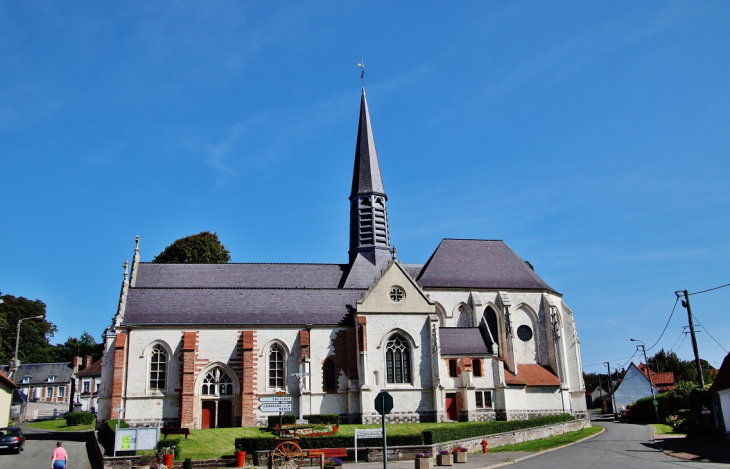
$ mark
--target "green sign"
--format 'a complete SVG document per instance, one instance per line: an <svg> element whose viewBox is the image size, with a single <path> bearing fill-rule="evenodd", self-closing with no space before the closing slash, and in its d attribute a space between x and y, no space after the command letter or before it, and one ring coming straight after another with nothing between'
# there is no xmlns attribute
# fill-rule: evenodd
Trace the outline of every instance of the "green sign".
<svg viewBox="0 0 730 469"><path fill-rule="evenodd" d="M654 406L658 406L658 400L654 399L656 400L653 400L653 404Z"/></svg>

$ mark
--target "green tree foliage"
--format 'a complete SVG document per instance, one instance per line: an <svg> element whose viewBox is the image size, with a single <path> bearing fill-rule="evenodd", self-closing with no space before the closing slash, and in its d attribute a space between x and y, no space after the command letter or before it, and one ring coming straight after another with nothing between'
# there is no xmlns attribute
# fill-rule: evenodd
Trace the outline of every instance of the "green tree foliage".
<svg viewBox="0 0 730 469"><path fill-rule="evenodd" d="M667 352L663 349L648 359L649 365L652 370L662 373L667 372L674 372L675 383L685 381L695 383L699 383L699 379L696 366L694 360L681 360L674 351ZM710 377L714 377L716 370L706 360L700 359L700 362L706 383Z"/></svg>
<svg viewBox="0 0 730 469"><path fill-rule="evenodd" d="M17 325L20 319L29 318L41 315L43 319L29 319L21 324L18 357L21 363L44 363L53 361L53 347L48 342L57 330L55 325L45 320L46 312L46 306L41 300L30 300L26 298L9 295L0 296L3 301L0 305L0 322L3 327L0 331L0 363L8 364L13 357L16 340Z"/></svg>
<svg viewBox="0 0 730 469"><path fill-rule="evenodd" d="M88 355L92 356L92 361L96 361L100 359L103 351L103 344L97 343L93 337L88 332L84 331L79 339L70 336L64 344L59 344L54 347L54 362L71 362L75 356L84 357Z"/></svg>
<svg viewBox="0 0 730 469"><path fill-rule="evenodd" d="M153 259L152 263L227 263L231 259L229 251L225 248L219 240L217 233L212 233L205 231L198 234L179 239L167 247L157 256Z"/></svg>

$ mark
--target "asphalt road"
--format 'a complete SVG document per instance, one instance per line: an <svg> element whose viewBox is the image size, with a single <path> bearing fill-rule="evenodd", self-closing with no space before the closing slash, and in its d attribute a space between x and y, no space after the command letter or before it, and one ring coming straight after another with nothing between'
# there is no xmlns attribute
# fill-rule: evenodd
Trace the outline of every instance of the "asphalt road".
<svg viewBox="0 0 730 469"><path fill-rule="evenodd" d="M84 436L73 432L46 432L26 427L22 427L26 437L25 450L18 454L10 454L5 452L0 455L0 469L45 469L51 467L51 455L58 441L62 441L69 457L68 469L91 469L87 454Z"/></svg>
<svg viewBox="0 0 730 469"><path fill-rule="evenodd" d="M683 461L664 454L653 446L653 435L650 427L625 423L616 423L610 420L597 419L592 422L606 429L605 432L589 440L551 452L538 455L534 457L514 464L508 467L516 469L548 469L553 468L598 469L616 469L620 468L635 469L679 468L700 468L707 469L719 467L727 469L729 465Z"/></svg>

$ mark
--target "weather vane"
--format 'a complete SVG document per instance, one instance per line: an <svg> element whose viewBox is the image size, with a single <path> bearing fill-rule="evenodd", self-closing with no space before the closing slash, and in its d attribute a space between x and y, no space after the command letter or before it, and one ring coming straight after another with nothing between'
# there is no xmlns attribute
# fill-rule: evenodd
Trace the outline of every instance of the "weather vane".
<svg viewBox="0 0 730 469"><path fill-rule="evenodd" d="M365 66L364 59L365 58L361 57L361 61L362 62L358 63L358 67L359 67L362 69L361 74L361 80L363 83L364 86L364 78Z"/></svg>

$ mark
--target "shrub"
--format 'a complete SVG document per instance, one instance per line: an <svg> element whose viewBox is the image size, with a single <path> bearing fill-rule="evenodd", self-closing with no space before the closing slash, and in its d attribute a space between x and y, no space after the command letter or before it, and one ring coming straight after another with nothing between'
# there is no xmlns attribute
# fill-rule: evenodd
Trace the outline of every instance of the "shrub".
<svg viewBox="0 0 730 469"><path fill-rule="evenodd" d="M175 459L179 459L179 454L181 450L181 444L182 438L171 438L169 439L162 439L158 441L157 446L158 453L165 454L173 454Z"/></svg>
<svg viewBox="0 0 730 469"><path fill-rule="evenodd" d="M66 422L67 426L88 425L94 423L95 419L95 415L90 412L68 412L65 417Z"/></svg>
<svg viewBox="0 0 730 469"><path fill-rule="evenodd" d="M191 458L186 458L184 461L183 465L183 469L193 469L193 463Z"/></svg>
<svg viewBox="0 0 730 469"><path fill-rule="evenodd" d="M117 423L117 419L111 419L104 422L99 432L99 439L105 449L106 454L109 455L113 454L114 449L115 433ZM130 426L123 420L119 420L119 428L127 428Z"/></svg>

